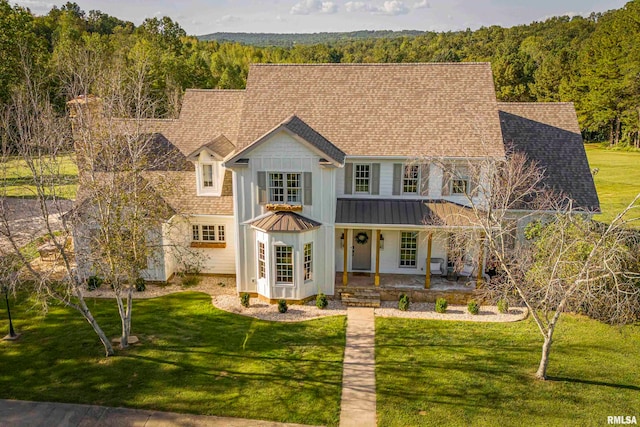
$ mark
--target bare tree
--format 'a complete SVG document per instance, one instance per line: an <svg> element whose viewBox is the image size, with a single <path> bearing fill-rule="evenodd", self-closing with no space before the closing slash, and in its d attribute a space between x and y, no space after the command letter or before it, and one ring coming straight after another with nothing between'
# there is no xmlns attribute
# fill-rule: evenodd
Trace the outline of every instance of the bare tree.
<svg viewBox="0 0 640 427"><path fill-rule="evenodd" d="M465 178L472 184L465 193L468 209L465 219L473 225L474 231L454 231L455 237L478 241L478 249L486 252L486 261L499 273L487 283L478 283L478 290L486 301L512 297L526 305L543 338L542 352L536 378L546 379L549 356L555 331L562 314L566 312L582 312L609 323L622 324L637 321L640 311L640 290L637 257L639 244L627 224L638 219L633 213L638 207L638 197L608 226L590 220L590 213L574 208L572 199L546 188L544 172L521 153L509 152L505 161L483 159L465 166ZM458 173L456 168L445 162L438 162L446 179L455 180ZM524 229L529 240L522 238Z"/></svg>
<svg viewBox="0 0 640 427"><path fill-rule="evenodd" d="M54 300L78 311L91 326L100 339L107 356L113 355L113 349L105 334L92 314L84 298L83 285L75 270L72 249L68 244L70 233L67 223L63 220L60 226L53 225L65 214L66 206L60 194L60 184L63 174L63 163L71 150L68 119L55 113L48 99L42 95L38 82L32 79L30 67L24 62L25 78L22 87L15 90L10 103L2 108L2 156L1 163L2 185L0 197L0 235L2 242L0 257L11 260L11 268L3 274L14 278L8 282L13 288L28 289L46 306L49 301ZM37 234L30 234L30 241L43 234L58 262L49 266L42 264L37 266L34 260L23 249L25 242L18 223L11 213L9 187L12 183L11 176L17 166L27 171L24 185L30 189L38 211L32 221L43 225Z"/></svg>
<svg viewBox="0 0 640 427"><path fill-rule="evenodd" d="M163 197L181 190L171 182L170 171L186 167L186 161L174 147L159 140L150 125L155 112L155 103L151 98L149 84L146 79L148 65L143 60L130 64L116 60L109 64L97 61L103 68L97 69L92 61L76 61L75 66L67 68L68 89L73 98L70 104L73 117L75 147L80 172L79 195L74 220L77 242L90 242L77 250L80 263L105 280L113 288L122 326L120 341L123 348L128 346L131 329L134 290L136 282L145 278L149 265L162 258L169 217L176 214ZM77 57L87 56L87 52L79 51Z"/></svg>

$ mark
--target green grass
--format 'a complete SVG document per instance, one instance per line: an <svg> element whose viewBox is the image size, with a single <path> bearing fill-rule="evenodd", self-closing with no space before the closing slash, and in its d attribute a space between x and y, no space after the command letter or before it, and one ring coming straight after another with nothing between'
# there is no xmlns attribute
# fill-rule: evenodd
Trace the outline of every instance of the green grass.
<svg viewBox="0 0 640 427"><path fill-rule="evenodd" d="M383 318L376 318L376 361L378 426L437 426L441 425L464 426L606 426L608 415L640 415L640 325L618 329L582 317L566 316L559 324L548 368L549 382L533 379L539 360L541 341L533 320L504 324L492 324Z"/></svg>
<svg viewBox="0 0 640 427"><path fill-rule="evenodd" d="M211 415L241 417L287 422L332 425L338 424L341 392L342 363L345 339L345 316L339 316L298 323L265 322L220 311L212 307L210 296L193 291L158 298L134 301L133 334L141 338L141 343L110 358L104 358L97 337L77 313L61 307L52 307L45 317L25 300L12 309L17 330L25 335L16 343L0 342L0 397L5 398L107 405ZM115 303L110 300L91 300L90 307L110 338L119 334L119 323ZM0 327L7 328L3 309Z"/></svg>
<svg viewBox="0 0 640 427"><path fill-rule="evenodd" d="M609 223L620 212L627 206L640 191L640 152L613 151L602 148L596 144L586 144L586 151L591 169L598 168L599 171L594 178L600 202L602 214L594 217L595 219Z"/></svg>
<svg viewBox="0 0 640 427"><path fill-rule="evenodd" d="M34 198L37 196L37 191L33 181L33 176L23 159L15 158L1 164L0 177L3 195L9 197ZM67 199L74 199L77 191L78 172L77 167L71 155L65 155L60 157L54 162L49 162L42 167L47 184L44 187L51 187L55 186L58 198Z"/></svg>

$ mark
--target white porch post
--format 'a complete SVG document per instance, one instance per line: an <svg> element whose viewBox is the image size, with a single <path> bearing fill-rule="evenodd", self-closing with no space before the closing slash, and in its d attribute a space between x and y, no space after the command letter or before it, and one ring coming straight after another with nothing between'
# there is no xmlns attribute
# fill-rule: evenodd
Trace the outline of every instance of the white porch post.
<svg viewBox="0 0 640 427"><path fill-rule="evenodd" d="M347 286L348 284L348 230L344 228L343 251L343 279L342 277L343 286Z"/></svg>
<svg viewBox="0 0 640 427"><path fill-rule="evenodd" d="M377 288L380 284L380 278L379 274L380 264L380 244L381 232L378 228L378 230L376 230L376 262L375 269L374 284Z"/></svg>
<svg viewBox="0 0 640 427"><path fill-rule="evenodd" d="M431 277L431 271L430 262L432 251L432 234L433 233L429 232L427 242L427 249L426 266L425 289L429 289L430 287Z"/></svg>

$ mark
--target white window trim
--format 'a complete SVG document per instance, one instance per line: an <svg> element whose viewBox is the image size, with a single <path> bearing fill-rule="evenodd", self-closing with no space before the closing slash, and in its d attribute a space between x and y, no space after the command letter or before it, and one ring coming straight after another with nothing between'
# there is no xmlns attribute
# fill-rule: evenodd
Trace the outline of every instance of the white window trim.
<svg viewBox="0 0 640 427"><path fill-rule="evenodd" d="M276 286L289 287L294 287L295 285L296 274L295 269L295 251L293 245L274 245L273 250L273 268L274 266L273 274L274 282ZM291 282L278 282L278 265L277 252L278 248L291 248ZM290 263L282 263L284 266Z"/></svg>
<svg viewBox="0 0 640 427"><path fill-rule="evenodd" d="M398 257L399 255L398 264L399 268L408 269L417 269L418 259L418 237L417 232L402 232L401 230L400 235L399 244L399 248ZM403 233L410 233L415 234L415 238L416 244L415 250L414 265L402 265L402 250L408 250L407 248L403 248L403 242L402 237Z"/></svg>
<svg viewBox="0 0 640 427"><path fill-rule="evenodd" d="M257 268L257 272L258 280L267 279L267 273L268 275L267 266L267 252L266 250L267 246L263 241L258 241L256 247ZM261 262L263 269L264 274L265 275L261 276L261 270L260 272ZM260 247L262 247L262 259L260 253Z"/></svg>
<svg viewBox="0 0 640 427"><path fill-rule="evenodd" d="M305 283L312 282L314 279L314 255L313 242L307 242L303 244L303 260L302 266L303 272L303 276L305 279ZM307 261L306 256L306 249L308 245L310 248L310 259ZM309 265L309 278L304 277L307 275L306 265L308 261Z"/></svg>
<svg viewBox="0 0 640 427"><path fill-rule="evenodd" d="M221 242L226 242L226 228L224 224L206 224L199 223L195 224L192 224L192 242L201 242L205 243L216 242L223 243ZM214 240L203 240L203 226L210 227L214 227ZM222 228L223 234L222 239L220 239L220 229ZM195 229L197 226L197 239L194 238L196 234Z"/></svg>
<svg viewBox="0 0 640 427"><path fill-rule="evenodd" d="M270 203L294 205L303 205L304 181L303 183L304 173L300 171L268 171L266 174L266 180L267 202ZM273 187L271 178L273 174L282 174L283 176L282 183L283 181L283 187ZM298 179L299 187L288 187L288 175L293 174L298 175ZM282 188L283 192L283 201L278 201L273 199L271 190ZM289 190L298 189L298 201L289 201Z"/></svg>
<svg viewBox="0 0 640 427"><path fill-rule="evenodd" d="M421 192L421 170L423 168L419 165L403 165L403 167L400 186L402 195L419 195ZM416 181L416 192L405 192L405 181L406 169L410 167L416 167L418 171Z"/></svg>
<svg viewBox="0 0 640 427"><path fill-rule="evenodd" d="M450 189L450 194L453 196L461 196L468 195L470 192L470 179L467 177L463 177L455 176L451 178ZM465 182L465 192L458 192L454 191L454 181L461 181Z"/></svg>
<svg viewBox="0 0 640 427"><path fill-rule="evenodd" d="M371 194L372 180L372 172L373 170L372 163L353 163L353 183L352 181L353 188L353 194ZM367 183L368 191L357 191L357 172L358 166L368 166L368 185Z"/></svg>
<svg viewBox="0 0 640 427"><path fill-rule="evenodd" d="M210 160L207 160L195 162L197 195L200 196L214 196L218 197L221 195L225 172L225 168L221 166L221 162ZM204 184L204 166L212 166L212 171L213 185L205 187Z"/></svg>

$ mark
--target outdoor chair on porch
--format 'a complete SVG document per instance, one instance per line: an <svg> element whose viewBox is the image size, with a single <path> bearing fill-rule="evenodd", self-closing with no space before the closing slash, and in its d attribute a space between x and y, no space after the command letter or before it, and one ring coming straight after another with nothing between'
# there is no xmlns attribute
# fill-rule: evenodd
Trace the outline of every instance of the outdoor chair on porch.
<svg viewBox="0 0 640 427"><path fill-rule="evenodd" d="M461 270L457 272L457 276L456 281L461 277L469 278L473 276L475 271L475 265L471 264L464 264L462 269Z"/></svg>
<svg viewBox="0 0 640 427"><path fill-rule="evenodd" d="M446 274L446 271L444 267L444 259L440 258L430 258L430 272L432 276L442 276Z"/></svg>

